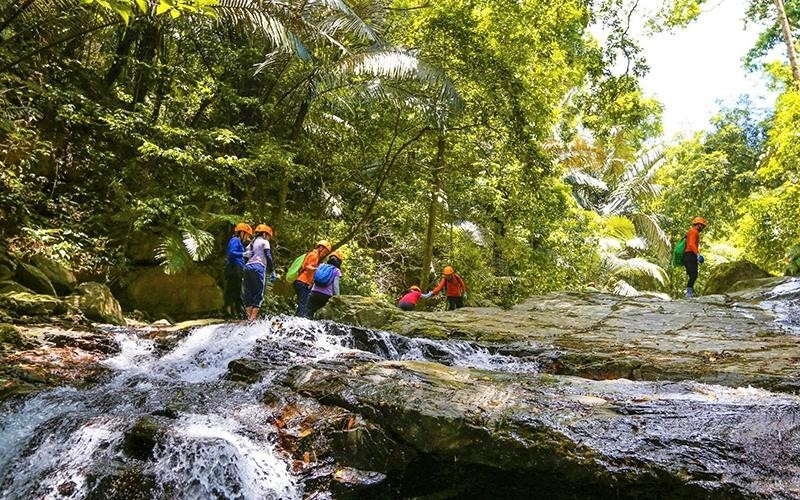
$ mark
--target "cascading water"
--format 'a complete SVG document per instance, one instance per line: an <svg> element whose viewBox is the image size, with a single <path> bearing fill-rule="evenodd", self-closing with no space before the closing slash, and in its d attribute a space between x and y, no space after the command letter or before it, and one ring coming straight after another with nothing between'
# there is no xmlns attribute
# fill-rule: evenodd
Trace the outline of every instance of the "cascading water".
<svg viewBox="0 0 800 500"><path fill-rule="evenodd" d="M88 389L60 388L0 407L0 498L103 498L113 489L118 498L125 498L125 481L144 483L151 498L301 498L304 491L291 471L290 460L276 450L271 414L258 402L280 370L355 351L368 351L383 359L428 360L476 368L534 373L537 367L534 359L505 356L465 342L410 339L397 335L287 317L278 317L248 325L231 324L207 326L195 329L168 353L161 353L154 342L134 332L122 331L115 333L122 352L104 362L114 373L108 381ZM140 419L169 413L165 436L147 457L132 458L124 453L126 435ZM230 361L241 358L260 346L267 346L276 368L262 377L261 383L244 387L224 379Z"/></svg>

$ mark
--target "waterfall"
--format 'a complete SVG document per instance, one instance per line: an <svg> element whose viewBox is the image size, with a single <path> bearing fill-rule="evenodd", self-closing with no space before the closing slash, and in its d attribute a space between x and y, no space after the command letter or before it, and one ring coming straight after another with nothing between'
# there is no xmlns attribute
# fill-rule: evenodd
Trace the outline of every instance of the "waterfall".
<svg viewBox="0 0 800 500"><path fill-rule="evenodd" d="M73 498L95 497L108 486L106 477L132 474L140 480L153 482L152 494L160 498L302 498L302 488L290 471L289 460L274 448L275 434L268 411L258 402L278 370L358 351L367 351L386 360L425 360L484 369L536 372L536 361L500 354L467 342L406 338L398 335L297 318L280 316L249 324L221 324L196 328L166 353L140 332L118 329L114 331L121 352L102 363L113 372L105 382L86 389L59 388L19 401L4 404L0 427L0 498L60 498L67 494ZM144 461L130 460L123 452L125 436L140 418L164 414L174 405L172 419L161 419L167 424L166 436L152 451L152 457ZM261 383L245 387L225 380L229 362L245 357L254 350L275 361L275 373L267 373Z"/></svg>

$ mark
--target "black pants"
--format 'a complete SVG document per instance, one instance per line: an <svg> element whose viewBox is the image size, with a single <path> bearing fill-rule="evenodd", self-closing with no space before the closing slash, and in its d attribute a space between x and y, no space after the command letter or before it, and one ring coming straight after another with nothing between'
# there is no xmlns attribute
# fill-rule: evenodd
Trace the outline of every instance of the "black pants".
<svg viewBox="0 0 800 500"><path fill-rule="evenodd" d="M244 311L242 292L243 276L243 269L237 265L233 264L226 264L224 275L224 311L227 313L229 306L233 313L239 317L243 317Z"/></svg>
<svg viewBox="0 0 800 500"><path fill-rule="evenodd" d="M687 251L686 253L684 253L683 261L688 277L687 288L693 288L696 280L698 276L698 255Z"/></svg>
<svg viewBox="0 0 800 500"><path fill-rule="evenodd" d="M408 302L399 302L398 306L401 310L406 311L412 311L415 309L415 305Z"/></svg>
<svg viewBox="0 0 800 500"><path fill-rule="evenodd" d="M308 297L308 310L309 316L307 317L313 318L316 311L324 307L331 297L330 295L323 294L316 291L311 291Z"/></svg>
<svg viewBox="0 0 800 500"><path fill-rule="evenodd" d="M448 305L447 310L454 310L460 308L464 306L463 300L463 296L447 296Z"/></svg>

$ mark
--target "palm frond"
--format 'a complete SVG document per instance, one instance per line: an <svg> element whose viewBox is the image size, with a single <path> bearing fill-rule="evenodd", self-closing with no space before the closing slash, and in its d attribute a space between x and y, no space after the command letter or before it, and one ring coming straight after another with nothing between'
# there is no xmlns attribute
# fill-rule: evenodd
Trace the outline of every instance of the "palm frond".
<svg viewBox="0 0 800 500"><path fill-rule="evenodd" d="M214 250L214 236L208 232L196 228L192 228L184 231L183 236L183 244L192 260L196 262L203 260L212 254Z"/></svg>
<svg viewBox="0 0 800 500"><path fill-rule="evenodd" d="M345 33L349 36L354 35L360 39L370 42L375 42L379 40L379 37L372 27L358 15L344 2L340 0L316 0L316 3L325 6L330 13L323 22L321 26L322 31L334 35L341 33Z"/></svg>
<svg viewBox="0 0 800 500"><path fill-rule="evenodd" d="M621 241L626 241L635 237L636 232L634 224L631 220L623 216L610 216L605 221L605 234Z"/></svg>
<svg viewBox="0 0 800 500"><path fill-rule="evenodd" d="M463 109L463 100L453 84L442 72L427 65L414 55L398 49L377 49L355 54L342 60L334 70L327 72L320 80L321 89L338 87L349 82L353 76L379 78L385 78L401 81L414 81L433 89L437 93L437 98L446 101L451 109L455 111Z"/></svg>
<svg viewBox="0 0 800 500"><path fill-rule="evenodd" d="M659 261L666 264L671 258L671 241L669 237L660 225L659 216L651 214L633 213L628 215L636 228L638 234L642 236L654 250Z"/></svg>
<svg viewBox="0 0 800 500"><path fill-rule="evenodd" d="M604 264L607 268L609 272L617 276L632 278L636 278L643 277L656 279L662 285L666 285L669 279L667 273L663 268L644 259L640 258L623 259L611 254L606 254L602 256Z"/></svg>
<svg viewBox="0 0 800 500"><path fill-rule="evenodd" d="M173 275L185 270L191 265L192 259L187 250L182 240L175 235L168 235L162 239L156 250L156 259L164 269L164 272L169 275Z"/></svg>
<svg viewBox="0 0 800 500"><path fill-rule="evenodd" d="M268 39L273 50L266 54L271 57L275 52L293 54L304 60L310 59L310 53L301 39L302 34L314 33L317 29L310 22L288 4L281 2L250 0L220 0L219 4L214 7L218 22L223 25L242 29L246 33L260 33ZM255 69L259 71L268 65L270 57L260 64Z"/></svg>
<svg viewBox="0 0 800 500"><path fill-rule="evenodd" d="M612 285L612 292L617 295L624 296L632 297L639 296L640 292L634 287L625 281L621 279Z"/></svg>

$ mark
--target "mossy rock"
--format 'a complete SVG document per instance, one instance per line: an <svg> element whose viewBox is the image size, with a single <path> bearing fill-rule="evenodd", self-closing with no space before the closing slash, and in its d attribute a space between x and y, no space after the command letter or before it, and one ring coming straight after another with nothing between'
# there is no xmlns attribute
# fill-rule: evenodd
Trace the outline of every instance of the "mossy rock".
<svg viewBox="0 0 800 500"><path fill-rule="evenodd" d="M0 295L0 307L18 315L39 316L48 316L66 313L68 309L67 303L51 295L35 294L24 292L12 292Z"/></svg>
<svg viewBox="0 0 800 500"><path fill-rule="evenodd" d="M754 264L747 261L737 261L719 264L712 269L703 288L703 294L707 295L714 294L721 294L733 291L735 285L740 282L753 280L771 277L771 275Z"/></svg>
<svg viewBox="0 0 800 500"><path fill-rule="evenodd" d="M27 344L17 328L10 324L0 323L0 344L7 344L17 348L23 347Z"/></svg>
<svg viewBox="0 0 800 500"><path fill-rule="evenodd" d="M80 285L76 288L73 294L66 298L69 303L78 309L89 319L115 325L124 325L125 321L122 312L121 306L114 297L108 287L102 284L93 282L87 282Z"/></svg>
<svg viewBox="0 0 800 500"><path fill-rule="evenodd" d="M14 292L19 292L34 293L32 290L14 281L8 280L0 281L0 294L4 294Z"/></svg>

